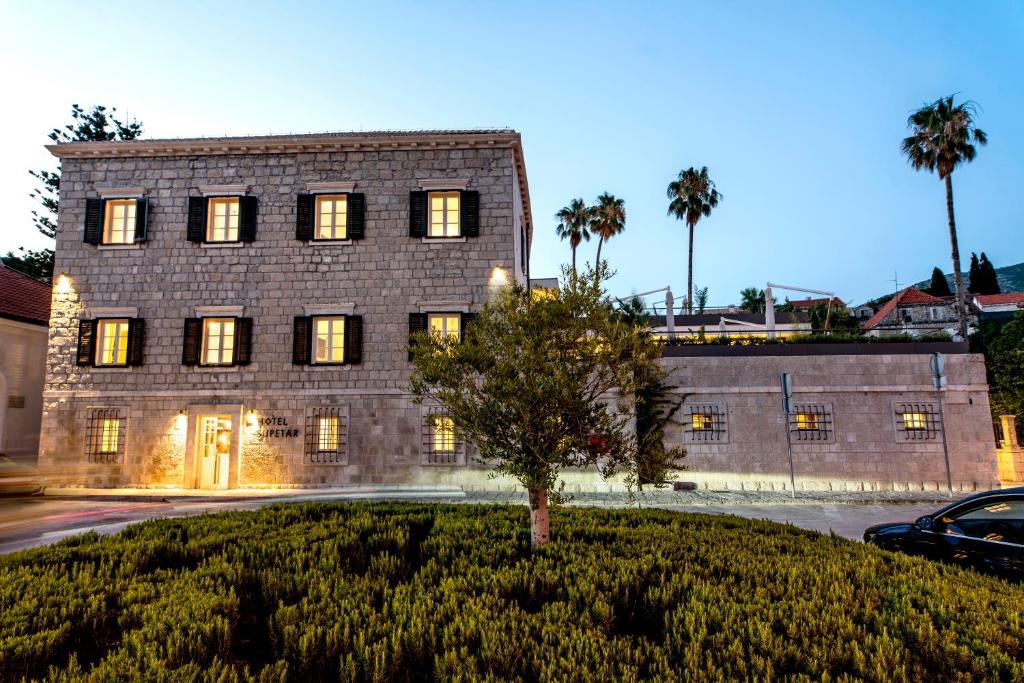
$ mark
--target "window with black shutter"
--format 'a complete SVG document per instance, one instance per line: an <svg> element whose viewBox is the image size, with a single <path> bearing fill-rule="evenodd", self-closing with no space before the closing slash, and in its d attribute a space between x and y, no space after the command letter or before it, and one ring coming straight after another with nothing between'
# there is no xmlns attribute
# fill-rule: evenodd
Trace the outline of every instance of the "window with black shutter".
<svg viewBox="0 0 1024 683"><path fill-rule="evenodd" d="M360 240L364 238L365 232L365 196L361 193L349 193L347 204L348 237L353 240Z"/></svg>
<svg viewBox="0 0 1024 683"><path fill-rule="evenodd" d="M134 241L138 243L147 241L148 237L148 217L150 205L148 198L139 198L135 200L136 202L136 219L134 229Z"/></svg>
<svg viewBox="0 0 1024 683"><path fill-rule="evenodd" d="M461 235L468 238L472 238L479 237L480 231L479 208L479 192L474 190L465 190L460 193L460 217Z"/></svg>
<svg viewBox="0 0 1024 683"><path fill-rule="evenodd" d="M256 238L256 234L258 210L258 201L256 197L252 196L243 196L238 198L239 202L239 241L244 242L253 242Z"/></svg>
<svg viewBox="0 0 1024 683"><path fill-rule="evenodd" d="M76 362L78 366L92 366L94 362L97 321L93 320L80 320Z"/></svg>
<svg viewBox="0 0 1024 683"><path fill-rule="evenodd" d="M362 351L363 321L362 316L354 315L347 315L345 318L344 362L347 364L360 364L362 360Z"/></svg>
<svg viewBox="0 0 1024 683"><path fill-rule="evenodd" d="M207 197L188 197L187 237L188 241L199 243L203 242L205 238L207 219Z"/></svg>
<svg viewBox="0 0 1024 683"><path fill-rule="evenodd" d="M427 236L428 212L427 192L423 191L412 191L410 194L409 217L409 231L410 237L418 237L422 238Z"/></svg>
<svg viewBox="0 0 1024 683"><path fill-rule="evenodd" d="M326 315L322 316L299 316L294 318L293 363L301 365L326 365L359 364L362 359L362 316L350 315Z"/></svg>
<svg viewBox="0 0 1024 683"><path fill-rule="evenodd" d="M203 339L203 319L199 318L187 318L184 322L183 347L182 356L182 364L188 366L195 366L199 364L201 347Z"/></svg>
<svg viewBox="0 0 1024 683"><path fill-rule="evenodd" d="M236 350L233 364L241 366L247 365L251 363L252 343L252 318L235 318L236 345Z"/></svg>
<svg viewBox="0 0 1024 683"><path fill-rule="evenodd" d="M427 331L427 313L409 313L409 326L410 348L408 355L410 362L413 358L413 352L412 348L413 340L416 334Z"/></svg>
<svg viewBox="0 0 1024 683"><path fill-rule="evenodd" d="M461 314L460 335L460 340L465 339L467 327L469 325L476 319L477 313L466 312Z"/></svg>
<svg viewBox="0 0 1024 683"><path fill-rule="evenodd" d="M189 197L187 232L187 239L192 242L201 243L216 243L251 242L255 241L258 218L258 198L251 196L213 196L209 197Z"/></svg>
<svg viewBox="0 0 1024 683"><path fill-rule="evenodd" d="M296 240L309 241L313 239L315 220L314 212L315 200L315 195L311 194L299 194L297 197L296 212Z"/></svg>
<svg viewBox="0 0 1024 683"><path fill-rule="evenodd" d="M312 316L295 316L293 326L293 364L300 365L310 365L312 338Z"/></svg>
<svg viewBox="0 0 1024 683"><path fill-rule="evenodd" d="M141 318L133 318L129 320L128 335L127 364L130 366L141 366L143 363L143 355L145 339L145 320Z"/></svg>

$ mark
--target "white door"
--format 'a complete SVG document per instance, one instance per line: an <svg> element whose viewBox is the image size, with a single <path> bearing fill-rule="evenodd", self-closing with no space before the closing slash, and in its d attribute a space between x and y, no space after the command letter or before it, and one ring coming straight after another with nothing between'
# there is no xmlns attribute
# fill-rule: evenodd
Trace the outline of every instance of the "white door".
<svg viewBox="0 0 1024 683"><path fill-rule="evenodd" d="M231 449L231 420L230 416L212 415L199 416L197 447L197 458L199 462L199 488L227 489Z"/></svg>

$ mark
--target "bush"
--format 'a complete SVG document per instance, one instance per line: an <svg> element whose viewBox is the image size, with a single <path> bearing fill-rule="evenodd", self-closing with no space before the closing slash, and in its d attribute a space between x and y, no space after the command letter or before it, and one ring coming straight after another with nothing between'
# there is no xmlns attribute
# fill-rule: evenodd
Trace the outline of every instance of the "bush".
<svg viewBox="0 0 1024 683"><path fill-rule="evenodd" d="M525 507L314 504L142 523L114 537L85 536L0 559L0 676L7 680L331 680L390 681L469 680L729 680L733 679L1024 680L1024 589L1000 580L769 522L652 510L556 510L553 543L531 555Z"/></svg>

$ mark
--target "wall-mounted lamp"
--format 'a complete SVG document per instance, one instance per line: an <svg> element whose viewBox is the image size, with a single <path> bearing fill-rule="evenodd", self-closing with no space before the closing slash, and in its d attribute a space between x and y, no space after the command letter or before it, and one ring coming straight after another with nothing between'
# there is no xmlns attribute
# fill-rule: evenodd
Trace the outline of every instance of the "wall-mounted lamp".
<svg viewBox="0 0 1024 683"><path fill-rule="evenodd" d="M247 414L247 424L251 427L256 425L257 421L257 413L255 409L250 409Z"/></svg>
<svg viewBox="0 0 1024 683"><path fill-rule="evenodd" d="M71 279L66 272L61 272L56 280L55 289L58 294L67 294L71 293L73 288Z"/></svg>

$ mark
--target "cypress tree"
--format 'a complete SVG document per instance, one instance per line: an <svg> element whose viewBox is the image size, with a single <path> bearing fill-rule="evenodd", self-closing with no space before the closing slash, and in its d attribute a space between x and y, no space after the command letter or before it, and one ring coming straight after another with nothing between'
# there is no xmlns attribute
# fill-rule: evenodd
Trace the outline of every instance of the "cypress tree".
<svg viewBox="0 0 1024 683"><path fill-rule="evenodd" d="M934 267L932 272L930 284L926 291L933 296L940 297L947 297L953 295L946 277L938 267Z"/></svg>
<svg viewBox="0 0 1024 683"><path fill-rule="evenodd" d="M993 265L983 251L979 263L979 276L980 282L976 292L982 294L997 294L1001 292L997 274Z"/></svg>
<svg viewBox="0 0 1024 683"><path fill-rule="evenodd" d="M976 254L972 252L970 262L968 277L968 286L967 291L971 293L980 293L979 287L983 284L981 280L980 266L978 258Z"/></svg>

